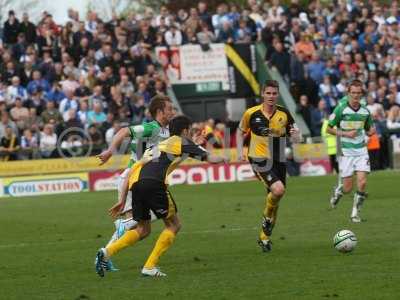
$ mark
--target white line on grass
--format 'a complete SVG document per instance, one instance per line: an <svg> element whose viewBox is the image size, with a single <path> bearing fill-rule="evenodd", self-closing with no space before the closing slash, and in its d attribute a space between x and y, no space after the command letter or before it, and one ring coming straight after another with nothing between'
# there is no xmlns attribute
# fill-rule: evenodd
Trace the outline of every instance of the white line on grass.
<svg viewBox="0 0 400 300"><path fill-rule="evenodd" d="M0 249L15 248L19 248L37 246L65 244L78 243L88 242L100 239L101 238L93 238L89 239L83 239L69 240L53 241L25 243L7 244L0 244ZM249 231L256 230L258 227L239 227L235 228L231 228L211 229L207 230L189 231L183 231L179 233L179 235L186 234L198 234L217 233L230 232L245 231Z"/></svg>

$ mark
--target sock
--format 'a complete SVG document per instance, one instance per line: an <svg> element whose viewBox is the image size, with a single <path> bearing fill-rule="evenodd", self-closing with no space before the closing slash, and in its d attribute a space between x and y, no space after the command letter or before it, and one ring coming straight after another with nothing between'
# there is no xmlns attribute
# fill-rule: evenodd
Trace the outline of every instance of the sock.
<svg viewBox="0 0 400 300"><path fill-rule="evenodd" d="M274 198L271 192L269 192L266 199L266 206L264 210L264 215L265 217L270 219L273 223L275 223L277 214L277 212L279 205L279 199Z"/></svg>
<svg viewBox="0 0 400 300"><path fill-rule="evenodd" d="M171 246L174 241L175 237L175 233L168 229L165 229L160 235L156 243L154 248L151 253L144 266L146 268L150 269L156 266L157 265L161 255Z"/></svg>
<svg viewBox="0 0 400 300"><path fill-rule="evenodd" d="M134 245L140 238L139 233L135 230L130 230L125 232L123 236L117 240L106 247L106 257L110 257L117 253L121 250L131 245Z"/></svg>
<svg viewBox="0 0 400 300"><path fill-rule="evenodd" d="M263 230L260 231L260 237L259 235L260 240L265 241L270 239L269 236L265 235L265 232L264 234Z"/></svg>
<svg viewBox="0 0 400 300"><path fill-rule="evenodd" d="M354 195L353 205L352 212L352 216L354 216L358 215L358 213L366 197L366 193L365 192L361 192L357 191Z"/></svg>
<svg viewBox="0 0 400 300"><path fill-rule="evenodd" d="M344 194L343 189L343 184L339 184L335 189L334 193L334 197L337 199L340 199L343 195Z"/></svg>

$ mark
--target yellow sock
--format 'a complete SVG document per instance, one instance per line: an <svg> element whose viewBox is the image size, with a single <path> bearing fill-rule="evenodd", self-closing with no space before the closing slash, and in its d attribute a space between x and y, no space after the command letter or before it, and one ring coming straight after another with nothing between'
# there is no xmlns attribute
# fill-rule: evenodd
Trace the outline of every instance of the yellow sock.
<svg viewBox="0 0 400 300"><path fill-rule="evenodd" d="M171 246L174 241L176 234L168 229L165 229L160 235L155 245L155 246L147 260L144 266L146 268L150 269L156 266L157 265L161 255Z"/></svg>
<svg viewBox="0 0 400 300"><path fill-rule="evenodd" d="M260 237L259 235L260 240L266 241L264 240L269 240L269 236L265 235L265 232L264 234L263 230L260 231Z"/></svg>
<svg viewBox="0 0 400 300"><path fill-rule="evenodd" d="M107 255L107 257L110 257L117 253L121 250L131 245L134 245L140 238L140 237L139 233L135 230L127 230L122 237L117 240L106 247Z"/></svg>
<svg viewBox="0 0 400 300"><path fill-rule="evenodd" d="M275 211L277 211L278 203L279 203L279 199L275 199L272 194L273 193L269 192L266 199L266 205L264 211L264 216L271 219L274 217Z"/></svg>

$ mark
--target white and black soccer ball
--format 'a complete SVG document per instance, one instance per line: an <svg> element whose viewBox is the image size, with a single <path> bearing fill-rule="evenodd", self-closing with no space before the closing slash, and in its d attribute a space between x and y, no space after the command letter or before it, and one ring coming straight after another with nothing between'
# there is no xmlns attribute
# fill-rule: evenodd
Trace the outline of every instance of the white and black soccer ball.
<svg viewBox="0 0 400 300"><path fill-rule="evenodd" d="M357 238L353 232L349 230L342 230L338 232L334 236L333 240L334 246L339 252L345 253L353 251L357 244Z"/></svg>

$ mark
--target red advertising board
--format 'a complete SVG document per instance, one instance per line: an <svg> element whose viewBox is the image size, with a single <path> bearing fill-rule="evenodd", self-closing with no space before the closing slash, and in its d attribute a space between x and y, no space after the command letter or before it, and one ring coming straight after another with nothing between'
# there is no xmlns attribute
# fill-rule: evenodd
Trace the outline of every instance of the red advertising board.
<svg viewBox="0 0 400 300"><path fill-rule="evenodd" d="M173 185L176 184L202 184L211 183L228 182L243 181L253 179L255 179L250 163L231 163L229 164L216 164L218 165L210 164L188 165L183 165L176 169L169 177L169 184Z"/></svg>
<svg viewBox="0 0 400 300"><path fill-rule="evenodd" d="M97 191L112 190L116 190L117 188L119 174L122 173L119 171L98 171L94 172L90 172L89 175L89 185L90 191Z"/></svg>

